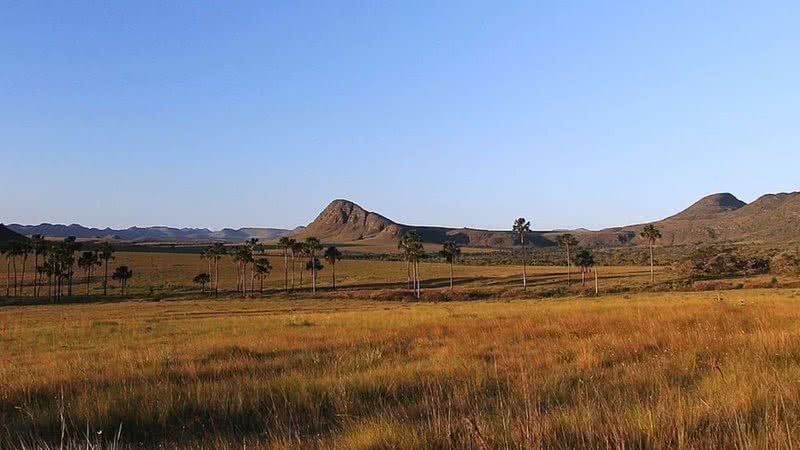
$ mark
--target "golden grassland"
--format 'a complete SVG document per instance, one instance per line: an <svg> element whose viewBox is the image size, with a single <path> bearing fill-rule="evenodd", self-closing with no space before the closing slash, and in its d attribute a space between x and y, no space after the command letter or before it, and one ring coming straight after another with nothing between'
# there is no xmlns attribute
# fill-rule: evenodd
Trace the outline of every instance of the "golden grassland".
<svg viewBox="0 0 800 450"><path fill-rule="evenodd" d="M457 302L395 302L274 296L268 299L203 299L168 301L114 301L59 305L3 306L0 314L0 448L31 448L31 443L59 447L62 437L78 449L102 443L119 448L282 448L403 449L428 448L792 448L800 438L800 291L787 289L683 293L647 293L561 299Z"/></svg>
<svg viewBox="0 0 800 450"><path fill-rule="evenodd" d="M192 282L195 275L209 271L208 263L197 254L160 252L118 252L110 265L110 273L116 266L127 265L135 272L129 283L130 297L149 297L167 298L197 294L200 287ZM406 262L393 261L343 259L336 264L336 277L340 295L359 295L360 291L401 289L407 284ZM517 288L521 283L522 266L512 265L456 265L454 271L455 285L460 288L481 288L500 291ZM613 266L598 268L601 289L611 289L622 286L635 286L649 283L649 267ZM529 285L533 292L556 289L565 289L567 280L566 267L550 266L528 266ZM422 262L421 267L423 289L443 288L449 285L449 265L441 262ZM270 295L284 288L284 257L273 253L268 256L274 270L264 282L264 289ZM227 292L234 291L236 286L236 269L230 257L220 260L220 289ZM310 272L303 270L306 259L296 258L295 284L299 288L302 274L303 290L310 289ZM324 269L318 274L319 286L323 293L331 289L332 267L323 260ZM85 276L77 270L72 291L78 297L86 295ZM90 290L92 297L102 293L102 266L94 275ZM32 296L33 262L29 258L25 279L24 295ZM0 255L0 295L5 294L6 266L5 259ZM591 288L591 280L587 279L587 284L573 283L573 292ZM670 273L658 267L658 281L670 280ZM118 294L119 284L109 279L112 294ZM580 280L578 269L572 267L572 280ZM22 276L20 267L17 276Z"/></svg>
<svg viewBox="0 0 800 450"><path fill-rule="evenodd" d="M448 291L448 264L423 262L423 301L417 302L405 291L406 267L404 262L344 259L337 264L337 291L330 289L330 266L323 270L317 295L309 293L309 272L304 272L303 289L283 292L283 256L269 255L274 271L265 285L265 293L241 298L235 292L235 269L229 258L221 261L221 298L202 296L191 278L209 267L197 254L153 252L118 252L112 266L129 265L134 271L130 295L101 296L100 269L87 297L82 275L75 279L74 298L55 305L32 297L30 259L22 298L0 298L0 448L396 448L760 448L793 447L800 437L800 314L796 310L800 290L782 289L681 293L613 293L629 288L639 291L649 285L648 267L599 267L601 297L589 297L591 282L567 287L565 267L528 267L530 292L520 292L521 266L455 266L456 290ZM659 267L656 282L663 285L673 279L669 271ZM768 284L763 278L728 281L746 286ZM4 289L6 262L0 258L0 289Z"/></svg>

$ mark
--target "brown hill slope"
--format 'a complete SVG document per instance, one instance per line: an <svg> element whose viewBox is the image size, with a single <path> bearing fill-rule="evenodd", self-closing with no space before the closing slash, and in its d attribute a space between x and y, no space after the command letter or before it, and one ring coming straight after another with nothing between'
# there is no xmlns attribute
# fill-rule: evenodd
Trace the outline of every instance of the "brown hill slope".
<svg viewBox="0 0 800 450"><path fill-rule="evenodd" d="M748 205L729 193L713 194L702 198L686 209L670 217L653 222L662 232L661 245L679 245L706 242L783 242L800 240L800 192L765 195ZM425 242L436 243L451 241L474 247L508 247L513 244L511 232L505 231L419 226L399 224L379 214L368 211L347 200L335 200L304 230L294 233L294 237L316 236L327 242L339 242L363 241L388 242L395 241L407 231L413 229L417 230ZM644 244L638 233L646 223L593 231L576 230L572 232L584 246L594 246L601 247ZM539 231L531 234L531 245L539 247L556 245L555 238L564 231Z"/></svg>
<svg viewBox="0 0 800 450"><path fill-rule="evenodd" d="M730 194L716 194L705 197L678 214L653 223L663 232L662 245L677 245L716 242L749 243L776 243L800 240L800 192L764 195L750 204L746 204ZM638 232L645 224L638 224L593 232L577 234L586 245L603 246L626 244L643 244Z"/></svg>
<svg viewBox="0 0 800 450"><path fill-rule="evenodd" d="M348 200L338 199L330 203L305 229L292 234L296 239L314 236L326 242L335 242L340 243L358 241L390 242L398 240L404 233L412 229L417 231L425 243L440 243L451 241L474 247L508 247L512 245L512 236L510 232L464 228L458 229L442 227L416 226L397 223L379 214L371 212ZM547 246L556 244L542 237L542 233L535 232L530 235L533 245Z"/></svg>
<svg viewBox="0 0 800 450"><path fill-rule="evenodd" d="M0 247L10 242L15 241L23 241L27 239L26 237L11 230L4 225L0 223Z"/></svg>

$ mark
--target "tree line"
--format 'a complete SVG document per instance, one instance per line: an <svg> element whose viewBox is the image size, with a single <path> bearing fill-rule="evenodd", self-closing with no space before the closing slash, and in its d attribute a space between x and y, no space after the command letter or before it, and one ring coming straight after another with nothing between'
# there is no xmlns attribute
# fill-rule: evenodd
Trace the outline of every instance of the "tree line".
<svg viewBox="0 0 800 450"><path fill-rule="evenodd" d="M46 296L56 301L65 296L72 297L76 270L83 272L86 296L90 295L92 285L98 270L102 270L103 295L108 295L110 262L114 260L115 250L110 243L102 242L92 250L85 251L75 237L68 237L61 241L48 241L41 235L34 235L28 240L12 241L0 251L6 258L6 296L24 296L24 283L28 261L32 261L34 278L32 292L34 297L43 296L46 287ZM266 255L266 247L254 238L236 246L227 246L221 243L215 243L203 249L200 256L208 262L208 270L195 276L192 281L200 285L202 292L219 296L220 261L229 257L236 271L236 291L244 296L257 291L263 294L264 282L274 269ZM335 246L324 247L316 236L300 240L283 236L277 243L284 260L284 290L288 292L304 288L303 273L310 272L311 293L317 293L319 273L324 269L323 260L331 267L331 288L336 290L336 263L342 259L342 252ZM421 281L420 262L427 257L421 237L415 229L402 234L397 247L406 263L407 288L416 299L421 297ZM556 242L566 251L567 284L572 285L572 265L580 268L581 284L585 286L587 275L594 274L595 293L599 292L595 257L589 248L579 248L579 240L571 232L558 235ZM524 218L517 218L511 227L514 244L520 246L522 251L522 288L527 291L527 246L531 232L531 222ZM454 267L461 257L461 245L450 240L442 244L442 248L436 255L449 264L449 288L454 287ZM662 233L653 225L646 225L640 235L649 245L651 282L655 282L654 263L654 246ZM115 268L111 275L112 280L118 281L121 294L125 294L134 271L123 265Z"/></svg>
<svg viewBox="0 0 800 450"><path fill-rule="evenodd" d="M114 258L115 249L108 243L101 243L93 250L82 251L84 247L73 235L60 241L48 241L39 233L29 239L12 241L0 250L0 254L5 255L7 267L6 296L25 296L25 279L29 260L31 261L34 278L32 288L32 297L44 297L46 287L46 296L55 302L64 297L72 297L76 271L83 271L86 287L86 295L89 295L96 271L101 267L103 268L103 295L108 295L109 264ZM116 267L110 277L120 283L120 291L124 296L128 282L133 276L132 269L125 265Z"/></svg>

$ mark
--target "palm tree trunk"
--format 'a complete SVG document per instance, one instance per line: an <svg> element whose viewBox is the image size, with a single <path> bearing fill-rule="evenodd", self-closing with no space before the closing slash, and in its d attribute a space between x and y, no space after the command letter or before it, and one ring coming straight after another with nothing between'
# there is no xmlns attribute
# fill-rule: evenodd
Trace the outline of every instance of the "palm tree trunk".
<svg viewBox="0 0 800 450"><path fill-rule="evenodd" d="M451 260L450 265L450 275L449 279L450 283L450 289L454 288L453 287L453 263Z"/></svg>
<svg viewBox="0 0 800 450"><path fill-rule="evenodd" d="M332 265L332 286L333 290L336 290L336 271L335 266L336 268L336 264L335 261Z"/></svg>
<svg viewBox="0 0 800 450"><path fill-rule="evenodd" d="M285 291L288 291L288 248L284 248L284 259L285 277L285 281L284 285Z"/></svg>
<svg viewBox="0 0 800 450"><path fill-rule="evenodd" d="M39 280L38 267L38 252L34 252L34 285L33 289L34 297L38 297L38 284Z"/></svg>
<svg viewBox="0 0 800 450"><path fill-rule="evenodd" d="M215 276L214 274L215 290L215 297L218 297L219 291L219 268L218 259L215 259L214 264Z"/></svg>
<svg viewBox="0 0 800 450"><path fill-rule="evenodd" d="M654 265L653 248L653 244L651 240L650 247L650 256L651 276L651 283L654 283Z"/></svg>
<svg viewBox="0 0 800 450"><path fill-rule="evenodd" d="M107 297L107 288L108 282L107 284L108 276L108 267L109 259L105 258L104 278L103 289L103 295Z"/></svg>
<svg viewBox="0 0 800 450"><path fill-rule="evenodd" d="M570 246L566 244L567 258L567 266L568 282L568 286L571 285L571 267L570 250Z"/></svg>
<svg viewBox="0 0 800 450"><path fill-rule="evenodd" d="M406 261L407 263L407 288L411 289L412 285L411 263L411 262L408 258Z"/></svg>
<svg viewBox="0 0 800 450"><path fill-rule="evenodd" d="M6 256L7 268L6 298L10 296L11 276L11 261L10 257Z"/></svg>
<svg viewBox="0 0 800 450"><path fill-rule="evenodd" d="M12 260L12 264L14 275L14 286L13 293L14 291L14 296L17 296L18 290L18 286L17 288L18 283L17 268L16 261L16 257Z"/></svg>
<svg viewBox="0 0 800 450"><path fill-rule="evenodd" d="M24 295L23 294L23 289L25 280L25 276L26 266L28 256L26 252L23 257L22 270L22 275L20 283L20 296Z"/></svg>
<svg viewBox="0 0 800 450"><path fill-rule="evenodd" d="M523 288L526 292L527 288L527 267L526 261L527 257L527 253L525 245L523 240L522 246L523 248Z"/></svg>
<svg viewBox="0 0 800 450"><path fill-rule="evenodd" d="M292 256L292 262L291 264L292 268L291 273L291 289L294 290L295 286L295 255L293 251Z"/></svg>
<svg viewBox="0 0 800 450"><path fill-rule="evenodd" d="M421 279L419 271L419 263L417 260L415 263L416 286L416 298L418 299L420 298L421 290Z"/></svg>
<svg viewBox="0 0 800 450"><path fill-rule="evenodd" d="M597 267L594 267L593 270L594 270L595 286L595 295L597 296L599 293L598 280Z"/></svg>

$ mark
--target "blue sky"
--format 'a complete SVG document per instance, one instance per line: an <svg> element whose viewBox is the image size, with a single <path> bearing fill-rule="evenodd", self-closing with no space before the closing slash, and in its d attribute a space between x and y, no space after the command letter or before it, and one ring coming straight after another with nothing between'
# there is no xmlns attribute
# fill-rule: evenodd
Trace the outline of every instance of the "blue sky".
<svg viewBox="0 0 800 450"><path fill-rule="evenodd" d="M95 226L165 225L211 227L270 226L291 227L308 222L332 199L345 197L396 220L416 224L506 228L521 214L531 219L535 228L602 227L638 222L670 215L707 193L729 191L750 202L763 193L798 190L800 82L800 5L796 2L469 2L465 1L343 2L41 2L4 2L0 16L0 154L2 195L0 221L9 223L74 222Z"/></svg>

